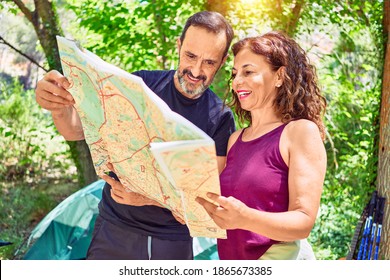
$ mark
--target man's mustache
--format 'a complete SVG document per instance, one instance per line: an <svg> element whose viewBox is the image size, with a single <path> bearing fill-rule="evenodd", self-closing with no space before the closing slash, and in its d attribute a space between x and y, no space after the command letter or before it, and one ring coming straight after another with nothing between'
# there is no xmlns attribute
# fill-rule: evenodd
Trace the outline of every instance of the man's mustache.
<svg viewBox="0 0 390 280"><path fill-rule="evenodd" d="M195 79L197 79L201 80L206 81L207 77L204 75L200 75L197 77L195 77L189 69L184 69L183 71L183 75L187 74L191 77Z"/></svg>

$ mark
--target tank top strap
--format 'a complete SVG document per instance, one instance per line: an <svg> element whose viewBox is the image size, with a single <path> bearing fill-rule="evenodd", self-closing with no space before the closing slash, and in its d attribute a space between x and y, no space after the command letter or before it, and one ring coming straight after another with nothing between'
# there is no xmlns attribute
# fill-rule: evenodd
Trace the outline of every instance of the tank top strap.
<svg viewBox="0 0 390 280"><path fill-rule="evenodd" d="M244 127L246 128L243 128L241 132L240 133L240 134L238 138L241 142L242 141L242 137L244 132L248 127Z"/></svg>

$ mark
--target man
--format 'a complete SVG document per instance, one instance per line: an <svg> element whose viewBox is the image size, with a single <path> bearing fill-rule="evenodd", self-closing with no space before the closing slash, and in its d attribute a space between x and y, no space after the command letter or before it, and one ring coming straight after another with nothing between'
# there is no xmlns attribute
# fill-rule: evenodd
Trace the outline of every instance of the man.
<svg viewBox="0 0 390 280"><path fill-rule="evenodd" d="M233 37L233 31L230 25L218 12L199 12L189 18L177 43L179 54L179 65L177 70L163 71L140 71L132 73L142 78L149 88L165 101L171 109L186 118L208 134L216 143L218 167L221 172L225 164L227 144L230 134L235 130L233 114L209 88L217 72L226 61L228 50ZM169 210L162 207L156 202L138 194L125 191L114 172L110 172L110 176L101 177L107 182L104 188L102 199L99 205L99 215L96 222L92 240L88 253L87 259L193 259L192 240L189 234L188 228L175 218ZM37 102L44 108L51 111L54 122L60 133L68 140L84 140L84 135L81 123L76 111L72 106L75 102L66 88L70 85L65 77L55 71L51 71L37 84L36 95Z"/></svg>

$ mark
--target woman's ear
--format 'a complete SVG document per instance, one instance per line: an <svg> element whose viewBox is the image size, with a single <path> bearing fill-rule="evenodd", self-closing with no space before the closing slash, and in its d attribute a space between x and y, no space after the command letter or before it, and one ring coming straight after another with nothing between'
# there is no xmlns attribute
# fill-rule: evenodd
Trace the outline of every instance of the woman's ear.
<svg viewBox="0 0 390 280"><path fill-rule="evenodd" d="M276 77L275 86L279 88L283 84L284 80L284 75L285 67L283 66L279 68L276 73Z"/></svg>

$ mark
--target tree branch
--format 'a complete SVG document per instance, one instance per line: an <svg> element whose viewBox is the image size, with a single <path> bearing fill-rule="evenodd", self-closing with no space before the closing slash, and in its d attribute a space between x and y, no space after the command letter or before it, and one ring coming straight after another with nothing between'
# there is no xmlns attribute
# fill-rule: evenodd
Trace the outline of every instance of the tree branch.
<svg viewBox="0 0 390 280"><path fill-rule="evenodd" d="M19 8L30 22L34 24L33 19L33 12L30 11L21 0L12 0L12 2L14 2Z"/></svg>
<svg viewBox="0 0 390 280"><path fill-rule="evenodd" d="M20 0L7 0L14 3L21 11L25 16L27 19L33 26L39 38L39 31L40 27L39 22L39 18L36 11L32 11L23 3L26 1Z"/></svg>
<svg viewBox="0 0 390 280"><path fill-rule="evenodd" d="M19 50L10 43L5 40L1 35L0 38L0 43L8 46L15 51L29 60L40 68L44 70L46 72L48 72L48 70L43 67L44 66L39 65L39 63L34 59L27 55L21 51Z"/></svg>
<svg viewBox="0 0 390 280"><path fill-rule="evenodd" d="M291 13L288 24L286 27L287 32L292 38L298 25L298 23L303 6L305 3L305 1L303 0L297 0L295 4L291 11Z"/></svg>

